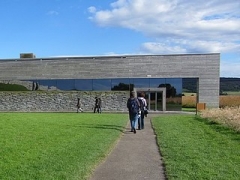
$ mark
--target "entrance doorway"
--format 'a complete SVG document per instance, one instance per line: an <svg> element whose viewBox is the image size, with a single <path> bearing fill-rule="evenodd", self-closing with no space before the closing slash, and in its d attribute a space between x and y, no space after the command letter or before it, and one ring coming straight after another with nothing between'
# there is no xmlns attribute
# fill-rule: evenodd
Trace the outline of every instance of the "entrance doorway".
<svg viewBox="0 0 240 180"><path fill-rule="evenodd" d="M148 106L148 110L151 111L166 111L166 88L164 87L160 87L162 88L134 88L134 91L136 95L140 92L144 92L145 94L145 98L147 102Z"/></svg>

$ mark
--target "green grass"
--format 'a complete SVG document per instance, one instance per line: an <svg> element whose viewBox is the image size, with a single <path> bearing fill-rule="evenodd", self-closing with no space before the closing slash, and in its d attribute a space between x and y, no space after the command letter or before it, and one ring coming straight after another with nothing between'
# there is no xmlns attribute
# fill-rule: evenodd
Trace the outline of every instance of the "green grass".
<svg viewBox="0 0 240 180"><path fill-rule="evenodd" d="M240 134L217 124L210 123L204 120L198 119L193 115L167 115L155 118L152 120L155 131L157 135L157 139L166 169L166 173L169 180L176 179L201 179L234 180L238 180L240 176Z"/></svg>
<svg viewBox="0 0 240 180"><path fill-rule="evenodd" d="M79 113L0 113L0 179L36 179L40 180L63 179L86 179L90 174L93 169L109 152L120 136L127 123L128 117L126 114L101 114Z"/></svg>
<svg viewBox="0 0 240 180"><path fill-rule="evenodd" d="M8 84L0 83L0 91L29 91L27 88L21 85L15 84Z"/></svg>
<svg viewBox="0 0 240 180"><path fill-rule="evenodd" d="M239 96L240 95L240 91L225 91L222 93L227 93L227 95L235 95Z"/></svg>
<svg viewBox="0 0 240 180"><path fill-rule="evenodd" d="M196 108L184 108L186 107L182 108L182 111L189 112L196 112Z"/></svg>

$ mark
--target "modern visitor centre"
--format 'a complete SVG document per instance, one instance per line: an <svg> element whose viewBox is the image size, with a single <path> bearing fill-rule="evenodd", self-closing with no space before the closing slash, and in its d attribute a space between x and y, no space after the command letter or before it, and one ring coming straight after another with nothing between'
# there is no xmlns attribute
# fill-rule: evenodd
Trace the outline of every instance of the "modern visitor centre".
<svg viewBox="0 0 240 180"><path fill-rule="evenodd" d="M130 91L145 92L150 111L181 111L182 104L181 101L183 93L187 91L197 94L195 102L204 104L209 108L214 108L219 107L219 95L220 53L210 53L206 54L185 54L163 55L134 55L75 57L37 58L33 56L29 58L5 59L0 59L0 85L18 85L24 87L24 91L17 89L13 91L0 91L0 97L2 102L0 104L0 111L60 111L64 112L75 111L76 107L76 100L79 96L83 107L87 111L92 111L95 96L101 97L103 102L103 111L110 111L123 112L127 111L126 107L126 103Z"/></svg>

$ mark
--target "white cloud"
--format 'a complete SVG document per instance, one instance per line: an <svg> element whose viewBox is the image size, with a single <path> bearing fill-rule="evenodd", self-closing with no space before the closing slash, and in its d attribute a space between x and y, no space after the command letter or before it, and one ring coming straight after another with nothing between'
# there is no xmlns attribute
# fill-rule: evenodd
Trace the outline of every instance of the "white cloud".
<svg viewBox="0 0 240 180"><path fill-rule="evenodd" d="M240 62L238 63L229 63L224 61L224 62L221 63L220 72L221 70L221 77L240 77Z"/></svg>
<svg viewBox="0 0 240 180"><path fill-rule="evenodd" d="M141 49L144 52L148 52L154 54L165 54L172 53L170 54L179 53L209 53L230 52L236 52L240 50L240 44L229 42L212 41L196 40L179 39L177 40L165 40L164 43L152 42L147 42L142 44Z"/></svg>
<svg viewBox="0 0 240 180"><path fill-rule="evenodd" d="M169 44L159 43L152 42L148 42L143 44L142 43L141 50L143 53L160 54L173 54L177 53L181 54L182 53L186 53L187 50L186 49L176 45L174 46L170 46Z"/></svg>
<svg viewBox="0 0 240 180"><path fill-rule="evenodd" d="M60 14L56 11L52 10L52 11L47 12L47 15L58 15Z"/></svg>
<svg viewBox="0 0 240 180"><path fill-rule="evenodd" d="M193 1L185 0L118 0L111 4L111 9L103 10L98 10L94 7L90 7L89 12L92 13L91 19L99 25L102 26L117 26L131 29L142 33L145 35L155 39L155 42L147 42L142 45L142 49L151 53L158 52L172 53L183 52L222 52L240 51L239 45L240 37L240 0L211 0L207 1L203 0L195 0Z"/></svg>
<svg viewBox="0 0 240 180"><path fill-rule="evenodd" d="M91 13L95 13L96 12L96 8L92 6L88 8L88 11Z"/></svg>

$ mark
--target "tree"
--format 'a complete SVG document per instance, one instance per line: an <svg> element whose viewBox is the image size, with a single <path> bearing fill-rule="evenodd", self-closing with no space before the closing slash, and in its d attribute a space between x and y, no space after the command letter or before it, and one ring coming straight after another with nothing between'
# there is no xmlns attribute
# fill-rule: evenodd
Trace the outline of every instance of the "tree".
<svg viewBox="0 0 240 180"><path fill-rule="evenodd" d="M134 85L135 84L129 84L131 85L123 83L118 83L120 84L116 85L112 88L110 89L114 91L114 90L117 91L128 91L130 87L130 91L133 91Z"/></svg>
<svg viewBox="0 0 240 180"><path fill-rule="evenodd" d="M166 98L173 97L177 96L176 95L176 89L173 85L172 87L171 84L161 84L157 87L161 88L159 87L166 87Z"/></svg>

